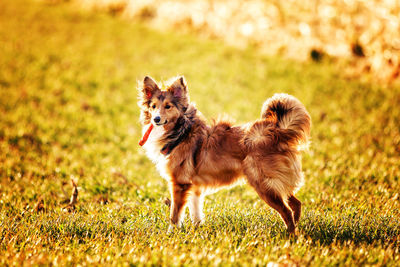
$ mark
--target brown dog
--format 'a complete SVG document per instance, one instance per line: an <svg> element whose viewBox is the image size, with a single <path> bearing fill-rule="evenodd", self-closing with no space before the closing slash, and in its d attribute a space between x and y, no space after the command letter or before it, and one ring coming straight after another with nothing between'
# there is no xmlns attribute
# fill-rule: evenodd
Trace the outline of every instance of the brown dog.
<svg viewBox="0 0 400 267"><path fill-rule="evenodd" d="M286 94L276 94L264 103L260 120L241 126L233 126L227 122L217 122L209 127L189 99L187 86L183 77L178 78L161 90L157 83L149 77L145 77L143 83L139 87L139 103L144 136L140 143L146 150L148 157L153 160L162 176L169 182L171 193L170 219L171 223L170 230L173 225L179 226L183 219L184 207L188 201L192 221L196 224L201 222L203 215L202 210L203 198L206 193L222 186L230 185L244 177L263 200L280 214L290 233L294 233L301 214L301 202L293 195L303 183L303 176L301 165L300 147L308 143L311 119L304 106L295 98Z"/></svg>

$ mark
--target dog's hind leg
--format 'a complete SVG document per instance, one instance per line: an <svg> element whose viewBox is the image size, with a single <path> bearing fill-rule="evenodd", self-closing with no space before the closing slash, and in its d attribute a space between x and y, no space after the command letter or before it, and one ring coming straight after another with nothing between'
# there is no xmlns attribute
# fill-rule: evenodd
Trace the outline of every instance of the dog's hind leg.
<svg viewBox="0 0 400 267"><path fill-rule="evenodd" d="M170 219L171 225L180 226L182 219L183 221L184 208L187 201L189 190L191 186L190 184L172 184L171 187L171 194L172 198L170 210ZM172 230L171 226L170 229L168 230Z"/></svg>
<svg viewBox="0 0 400 267"><path fill-rule="evenodd" d="M295 214L297 221L300 216L301 204L294 196L289 204L288 198L292 196L296 185L297 177L290 166L291 166L290 161L286 156L263 154L254 154L256 155L246 157L244 161L244 172L247 178L248 183L255 189L258 194L265 202L279 213L286 225L288 232L293 233L295 232Z"/></svg>
<svg viewBox="0 0 400 267"><path fill-rule="evenodd" d="M292 211L286 204L281 194L276 190L269 186L266 186L264 182L258 178L264 176L255 170L256 169L251 169L247 168L246 173L247 179L250 185L253 187L260 197L262 199L270 206L278 212L286 225L287 229L289 233L295 233L295 224ZM266 179L272 179L270 178L263 178Z"/></svg>
<svg viewBox="0 0 400 267"><path fill-rule="evenodd" d="M263 190L260 188L255 188L260 197L270 206L274 209L279 213L286 225L287 229L289 233L294 233L295 231L295 224L292 212L290 208L285 204L281 196L272 190Z"/></svg>
<svg viewBox="0 0 400 267"><path fill-rule="evenodd" d="M189 210L192 222L195 225L197 225L201 223L203 218L203 213L202 208L203 210L203 204L204 198L201 193L200 191L196 190L191 194L189 202Z"/></svg>
<svg viewBox="0 0 400 267"><path fill-rule="evenodd" d="M300 218L301 214L301 204L300 200L299 200L293 195L291 195L288 199L288 203L289 207L293 210L294 218L295 223L297 224Z"/></svg>

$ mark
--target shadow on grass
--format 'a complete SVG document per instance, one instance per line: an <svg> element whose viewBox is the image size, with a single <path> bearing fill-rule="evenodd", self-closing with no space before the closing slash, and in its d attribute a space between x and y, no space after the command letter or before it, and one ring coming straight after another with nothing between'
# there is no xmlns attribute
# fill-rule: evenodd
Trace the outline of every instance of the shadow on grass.
<svg viewBox="0 0 400 267"><path fill-rule="evenodd" d="M343 243L349 241L350 241L356 244L364 243L371 244L379 244L387 246L400 247L400 241L398 237L400 236L400 225L398 219L393 217L366 215L362 215L355 213L339 213L327 212L323 214L316 212L306 212L300 222L299 229L305 236L310 237L313 241L328 245L337 242Z"/></svg>
<svg viewBox="0 0 400 267"><path fill-rule="evenodd" d="M341 212L323 211L305 211L300 221L298 228L301 235L323 245L329 245L333 243L344 243L381 245L385 247L400 247L400 224L398 220L395 216L375 216L372 214L361 214L361 212L345 210ZM206 221L204 225L200 226L200 231L204 231L210 236L216 236L223 231L228 235L234 233L245 238L248 236L270 239L286 239L290 238L283 223L278 214L271 210L270 212L247 212L239 211L231 213L227 212L223 214L211 215Z"/></svg>

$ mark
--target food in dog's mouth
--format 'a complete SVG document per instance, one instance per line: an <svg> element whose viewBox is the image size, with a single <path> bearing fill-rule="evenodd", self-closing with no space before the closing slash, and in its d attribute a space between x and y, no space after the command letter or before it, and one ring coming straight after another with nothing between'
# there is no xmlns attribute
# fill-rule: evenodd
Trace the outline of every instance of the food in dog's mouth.
<svg viewBox="0 0 400 267"><path fill-rule="evenodd" d="M139 142L139 145L142 146L145 144L148 139L150 134L153 129L154 125L153 127L153 123L152 125L151 123L149 127Z"/></svg>

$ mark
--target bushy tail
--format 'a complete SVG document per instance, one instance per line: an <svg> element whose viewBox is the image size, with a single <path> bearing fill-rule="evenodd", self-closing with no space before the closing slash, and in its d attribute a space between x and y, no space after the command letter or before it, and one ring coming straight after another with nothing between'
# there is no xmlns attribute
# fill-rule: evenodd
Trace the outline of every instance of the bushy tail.
<svg viewBox="0 0 400 267"><path fill-rule="evenodd" d="M303 104L296 98L287 94L276 94L265 101L261 111L261 117L275 126L273 127L268 127L269 135L276 143L284 142L292 146L296 146L297 149L301 149L307 147L310 134L311 118Z"/></svg>

